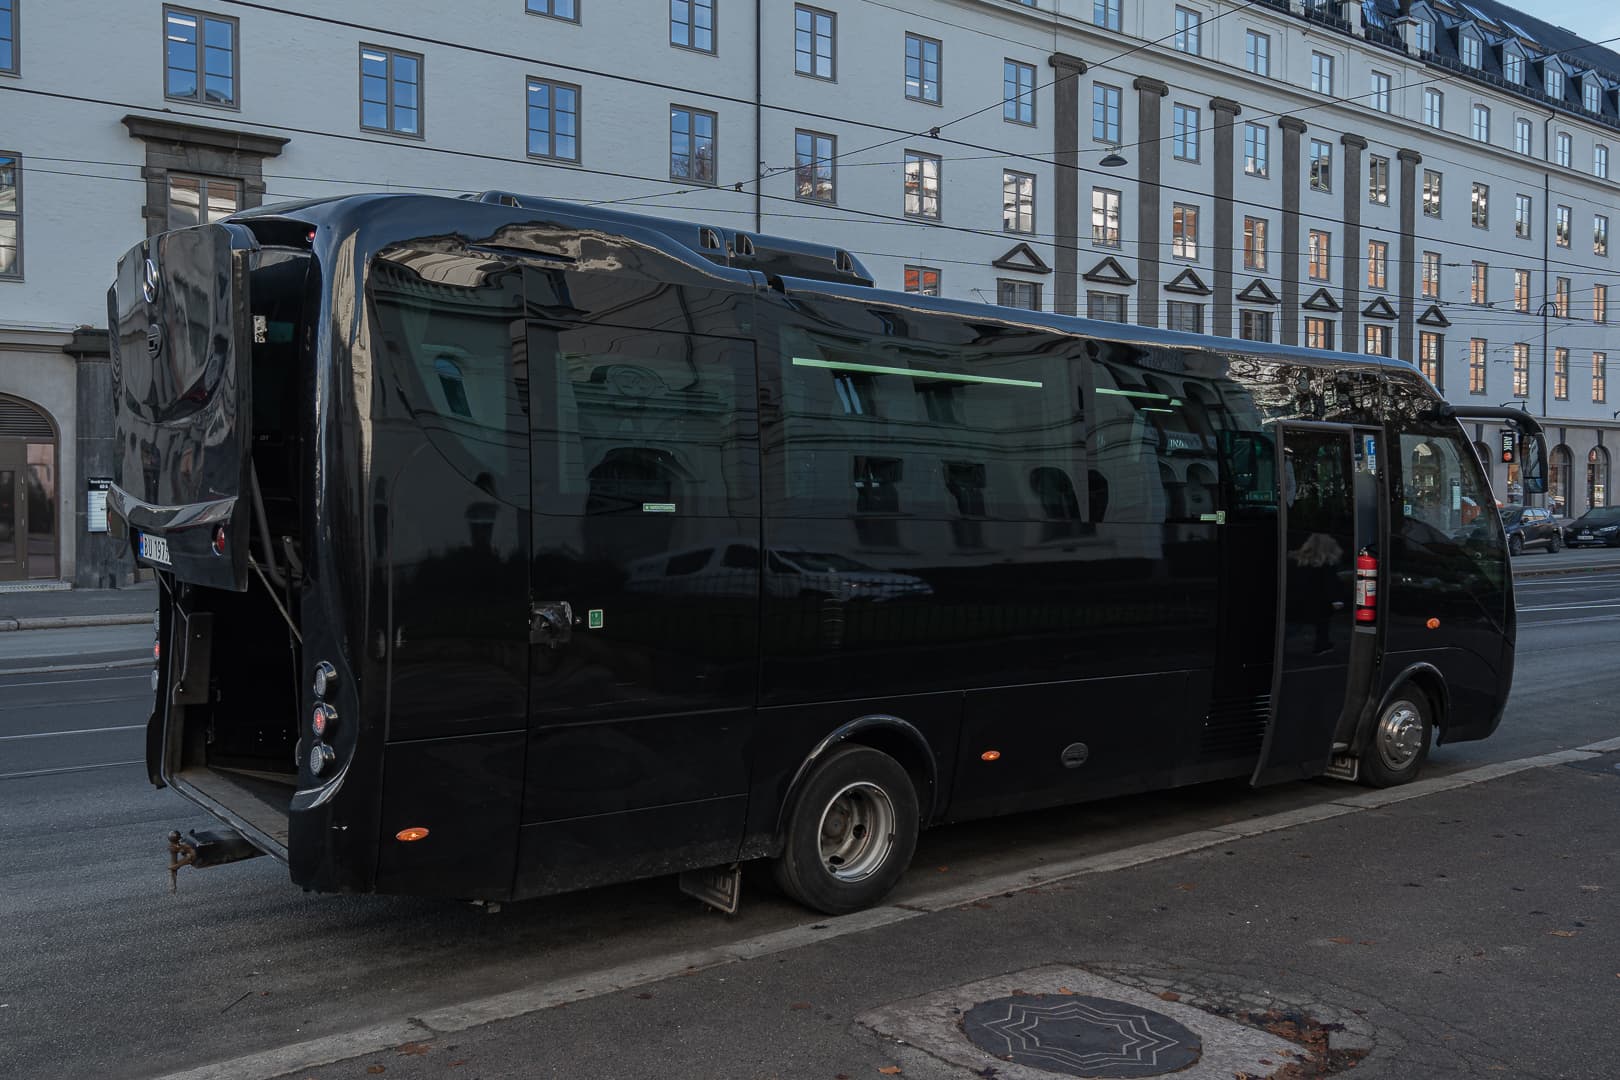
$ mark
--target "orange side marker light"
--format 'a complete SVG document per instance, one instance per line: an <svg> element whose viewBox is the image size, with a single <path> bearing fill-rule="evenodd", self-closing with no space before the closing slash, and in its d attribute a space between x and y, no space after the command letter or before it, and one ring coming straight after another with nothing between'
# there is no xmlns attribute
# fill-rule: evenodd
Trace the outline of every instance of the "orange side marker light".
<svg viewBox="0 0 1620 1080"><path fill-rule="evenodd" d="M1430 630L1438 629L1440 625L1440 619L1431 617L1426 621L1426 627Z"/></svg>
<svg viewBox="0 0 1620 1080"><path fill-rule="evenodd" d="M998 760L1001 756L1001 751L992 749L985 751L980 755L982 760L986 762L993 762Z"/></svg>
<svg viewBox="0 0 1620 1080"><path fill-rule="evenodd" d="M422 827L409 827L396 833L396 840L404 842L408 842L417 841L426 838L429 834L429 829Z"/></svg>

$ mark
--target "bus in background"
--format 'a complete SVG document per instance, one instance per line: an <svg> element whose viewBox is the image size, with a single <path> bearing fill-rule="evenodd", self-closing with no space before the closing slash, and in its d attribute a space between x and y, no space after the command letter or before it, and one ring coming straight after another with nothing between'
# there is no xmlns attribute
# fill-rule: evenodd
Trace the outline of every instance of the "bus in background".
<svg viewBox="0 0 1620 1080"><path fill-rule="evenodd" d="M173 841L178 861L203 865L268 852L306 889L510 900L679 871L684 888L734 911L740 862L768 858L787 893L826 913L872 905L896 883L924 826L1228 777L1264 783L1327 773L1387 786L1416 776L1432 742L1485 738L1498 726L1512 681L1515 623L1508 557L1499 519L1465 520L1492 496L1458 415L1410 365L881 291L847 251L493 191L478 197L360 196L267 208L149 239L125 255L109 297L119 453L111 525L162 584L148 774L218 817L222 829ZM1542 484L1543 446L1535 421L1513 410L1471 411L1517 422L1527 488Z"/></svg>

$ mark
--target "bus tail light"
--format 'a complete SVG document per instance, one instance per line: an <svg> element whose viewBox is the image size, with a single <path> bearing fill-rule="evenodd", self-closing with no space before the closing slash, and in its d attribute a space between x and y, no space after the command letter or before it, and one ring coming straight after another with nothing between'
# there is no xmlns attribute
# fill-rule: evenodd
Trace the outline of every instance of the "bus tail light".
<svg viewBox="0 0 1620 1080"><path fill-rule="evenodd" d="M325 738L327 733L337 720L337 711L330 706L325 704L317 704L313 710L312 719L312 731L317 739Z"/></svg>
<svg viewBox="0 0 1620 1080"><path fill-rule="evenodd" d="M1377 559L1364 549L1356 558L1355 601L1355 621L1360 624L1371 624L1376 621L1377 591Z"/></svg>
<svg viewBox="0 0 1620 1080"><path fill-rule="evenodd" d="M426 838L429 834L429 830L424 827L410 827L396 832L396 840L403 842L411 842L420 840Z"/></svg>
<svg viewBox="0 0 1620 1080"><path fill-rule="evenodd" d="M220 525L215 528L212 539L211 550L215 556L223 556L227 549L227 533L224 525Z"/></svg>

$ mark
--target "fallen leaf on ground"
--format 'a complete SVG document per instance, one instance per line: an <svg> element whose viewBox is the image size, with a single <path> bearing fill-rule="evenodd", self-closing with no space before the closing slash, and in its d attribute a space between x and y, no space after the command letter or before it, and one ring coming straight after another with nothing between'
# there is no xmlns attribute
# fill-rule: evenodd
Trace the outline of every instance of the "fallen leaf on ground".
<svg viewBox="0 0 1620 1080"><path fill-rule="evenodd" d="M1184 883L1179 883L1175 886L1178 890L1185 891L1192 891L1196 888L1195 884L1188 882L1182 882Z"/></svg>
<svg viewBox="0 0 1620 1080"><path fill-rule="evenodd" d="M431 1050L431 1044L424 1042L409 1042L402 1045L398 1048L399 1053L406 1056L419 1056L426 1055Z"/></svg>
<svg viewBox="0 0 1620 1080"><path fill-rule="evenodd" d="M1346 936L1336 936L1328 939L1331 943L1340 944L1350 944L1353 940Z"/></svg>
<svg viewBox="0 0 1620 1080"><path fill-rule="evenodd" d="M1180 1000L1180 995L1172 991L1164 991L1157 995L1160 999L1169 1002L1175 1002Z"/></svg>
<svg viewBox="0 0 1620 1080"><path fill-rule="evenodd" d="M1364 946L1371 946L1377 943L1373 940L1363 940L1359 943Z"/></svg>
<svg viewBox="0 0 1620 1080"><path fill-rule="evenodd" d="M877 1070L880 1074L889 1075L899 1075L902 1071L900 1066L888 1066L882 1067Z"/></svg>
<svg viewBox="0 0 1620 1080"><path fill-rule="evenodd" d="M1576 931L1562 930L1552 930L1548 933L1553 936L1557 936L1563 938L1573 938L1577 933Z"/></svg>
<svg viewBox="0 0 1620 1080"><path fill-rule="evenodd" d="M939 866L936 868L937 872L948 872L949 868L948 866Z"/></svg>
<svg viewBox="0 0 1620 1080"><path fill-rule="evenodd" d="M1075 992L1071 989L1065 986L1060 986L1057 990L1058 993L1062 995L1068 995L1072 996Z"/></svg>
<svg viewBox="0 0 1620 1080"><path fill-rule="evenodd" d="M643 992L636 995L637 998L643 1000L648 1000L652 998L654 994Z"/></svg>
<svg viewBox="0 0 1620 1080"><path fill-rule="evenodd" d="M379 1065L370 1065L366 1070L368 1074L375 1075L380 1075L386 1071L385 1066Z"/></svg>
<svg viewBox="0 0 1620 1080"><path fill-rule="evenodd" d="M811 1008L810 1002L795 1002L790 1005L790 1009L795 1010L807 1010Z"/></svg>

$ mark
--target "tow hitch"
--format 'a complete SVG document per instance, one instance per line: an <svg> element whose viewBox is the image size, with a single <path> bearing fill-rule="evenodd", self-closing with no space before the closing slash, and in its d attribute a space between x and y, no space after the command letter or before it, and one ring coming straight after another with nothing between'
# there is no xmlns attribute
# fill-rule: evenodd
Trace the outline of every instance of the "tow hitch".
<svg viewBox="0 0 1620 1080"><path fill-rule="evenodd" d="M257 857L264 853L239 834L231 830L199 832L192 830L185 840L177 830L168 834L170 860L168 868L171 881L171 893L177 892L177 873L183 867L205 868Z"/></svg>

